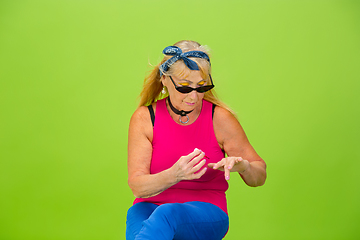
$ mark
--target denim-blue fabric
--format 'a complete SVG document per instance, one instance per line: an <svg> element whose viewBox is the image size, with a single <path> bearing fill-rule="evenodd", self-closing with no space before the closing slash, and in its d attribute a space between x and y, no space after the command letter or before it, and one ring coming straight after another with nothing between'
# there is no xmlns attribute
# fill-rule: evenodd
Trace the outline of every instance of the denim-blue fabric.
<svg viewBox="0 0 360 240"><path fill-rule="evenodd" d="M169 203L158 206L152 203L143 202L133 205L128 211L126 225L126 240L211 240L220 240L224 237L228 230L229 224L229 219L227 214L218 207L210 203L200 202L174 203Z"/></svg>
<svg viewBox="0 0 360 240"><path fill-rule="evenodd" d="M187 67L191 70L199 70L199 68L196 62L188 58L190 57L203 58L210 62L209 56L204 52L200 51L191 51L183 53L181 49L179 47L175 46L168 46L163 50L163 54L168 55L172 55L173 57L169 59L160 66L160 77L165 72L177 61L181 59L182 59Z"/></svg>

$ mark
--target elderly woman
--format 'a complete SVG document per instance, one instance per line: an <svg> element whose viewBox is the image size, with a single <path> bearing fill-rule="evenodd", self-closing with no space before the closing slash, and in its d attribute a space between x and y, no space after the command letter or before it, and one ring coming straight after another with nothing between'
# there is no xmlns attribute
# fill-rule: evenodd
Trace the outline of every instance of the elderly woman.
<svg viewBox="0 0 360 240"><path fill-rule="evenodd" d="M163 49L164 59L153 70L145 80L141 96L140 105L131 118L129 129L128 152L128 183L136 199L127 214L126 239L174 239L178 240L207 239L222 239L228 231L229 224L226 197L230 172L237 172L247 185L255 187L264 184L266 177L266 165L250 144L240 124L230 109L215 96L209 56L205 47L194 41L181 41Z"/></svg>

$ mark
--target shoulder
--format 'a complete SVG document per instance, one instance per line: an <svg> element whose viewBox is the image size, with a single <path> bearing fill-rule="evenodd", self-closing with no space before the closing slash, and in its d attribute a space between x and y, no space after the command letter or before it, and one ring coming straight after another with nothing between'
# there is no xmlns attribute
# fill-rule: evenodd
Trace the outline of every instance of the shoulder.
<svg viewBox="0 0 360 240"><path fill-rule="evenodd" d="M149 110L148 106L140 106L133 114L131 118L131 122L138 123L151 121L150 113ZM153 102L152 107L155 113L156 110L156 103L154 103Z"/></svg>
<svg viewBox="0 0 360 240"><path fill-rule="evenodd" d="M143 123L150 119L150 117L148 107L144 106L140 106L133 114L130 121L130 124L135 124L135 125Z"/></svg>
<svg viewBox="0 0 360 240"><path fill-rule="evenodd" d="M144 134L148 139L152 140L152 129L153 129L149 110L147 106L141 106L134 112L130 120L129 133L129 134L133 133L137 133ZM154 102L153 106L154 112L155 110L156 104Z"/></svg>
<svg viewBox="0 0 360 240"><path fill-rule="evenodd" d="M229 141L231 141L240 137L241 138L245 138L246 140L246 136L244 131L240 123L236 117L229 111L226 109L219 106L216 106L214 110L213 122L215 134L221 148L223 148L225 143Z"/></svg>
<svg viewBox="0 0 360 240"><path fill-rule="evenodd" d="M224 108L219 106L216 106L214 110L213 121L214 121L214 125L221 125L219 126L225 125L233 125L231 124L239 125L239 121L237 119L231 112ZM225 127L227 126L223 126Z"/></svg>

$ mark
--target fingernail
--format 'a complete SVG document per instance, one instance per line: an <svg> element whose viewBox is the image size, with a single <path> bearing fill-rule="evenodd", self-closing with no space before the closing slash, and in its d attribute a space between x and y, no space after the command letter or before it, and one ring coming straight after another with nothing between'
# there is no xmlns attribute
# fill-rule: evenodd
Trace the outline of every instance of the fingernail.
<svg viewBox="0 0 360 240"><path fill-rule="evenodd" d="M196 151L200 149L196 148L193 150Z"/></svg>
<svg viewBox="0 0 360 240"><path fill-rule="evenodd" d="M231 178L228 176L226 176L225 179L228 180Z"/></svg>
<svg viewBox="0 0 360 240"><path fill-rule="evenodd" d="M228 166L228 169L231 169L231 166Z"/></svg>

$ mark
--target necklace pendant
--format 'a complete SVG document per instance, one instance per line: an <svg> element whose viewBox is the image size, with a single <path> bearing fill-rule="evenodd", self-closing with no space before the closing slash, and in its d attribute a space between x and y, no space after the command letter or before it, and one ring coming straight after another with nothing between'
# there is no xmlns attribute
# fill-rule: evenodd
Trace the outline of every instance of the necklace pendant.
<svg viewBox="0 0 360 240"><path fill-rule="evenodd" d="M185 124L189 122L189 116L185 115L187 118L187 119L184 123L182 120L183 115L182 117L180 114L179 119L180 123Z"/></svg>

